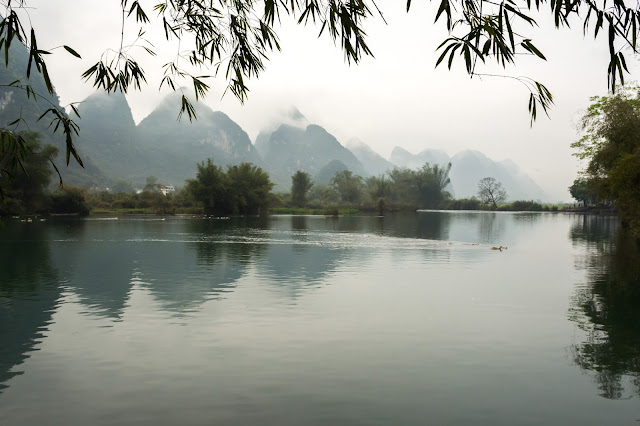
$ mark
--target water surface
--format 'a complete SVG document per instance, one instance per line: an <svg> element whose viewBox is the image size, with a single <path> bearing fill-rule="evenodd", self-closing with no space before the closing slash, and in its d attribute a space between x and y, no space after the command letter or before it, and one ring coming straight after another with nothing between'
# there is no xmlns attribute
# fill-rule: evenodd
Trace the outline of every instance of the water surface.
<svg viewBox="0 0 640 426"><path fill-rule="evenodd" d="M63 219L29 223L10 220L0 232L0 417L3 425L42 424L88 425L314 424L496 424L636 424L640 416L640 258L636 245L622 237L616 219L556 214L425 212L407 215L332 218L280 216L224 220L142 217ZM509 247L501 252L490 248L500 245Z"/></svg>

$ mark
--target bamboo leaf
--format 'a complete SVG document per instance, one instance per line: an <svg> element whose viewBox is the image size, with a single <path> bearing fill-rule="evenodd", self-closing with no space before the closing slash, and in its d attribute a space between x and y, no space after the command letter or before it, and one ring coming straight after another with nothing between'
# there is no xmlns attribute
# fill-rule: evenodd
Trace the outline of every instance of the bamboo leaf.
<svg viewBox="0 0 640 426"><path fill-rule="evenodd" d="M70 47L66 45L64 45L63 48L71 54L76 57L81 59L81 57L75 50Z"/></svg>

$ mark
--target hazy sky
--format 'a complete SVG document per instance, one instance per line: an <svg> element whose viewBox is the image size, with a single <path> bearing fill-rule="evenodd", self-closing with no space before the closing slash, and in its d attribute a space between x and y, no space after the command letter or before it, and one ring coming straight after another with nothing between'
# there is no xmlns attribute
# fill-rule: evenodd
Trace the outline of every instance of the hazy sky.
<svg viewBox="0 0 640 426"><path fill-rule="evenodd" d="M205 102L215 110L223 111L244 128L253 140L260 130L268 127L293 104L312 122L323 126L344 144L356 136L387 159L396 144L414 153L427 148L441 149L452 155L464 149L480 150L495 160L512 159L555 199L571 199L566 189L573 181L579 168L569 146L577 137L576 122L592 96L606 94L608 51L604 34L594 41L592 36L583 37L580 24L577 20L573 30L555 30L550 23L546 7L538 17L540 27L527 32L547 58L547 62L521 56L517 66L503 70L491 65L480 71L529 76L544 82L552 92L556 103L548 119L542 114L531 129L527 110L528 92L519 82L502 78L469 78L460 60L451 72L444 67L434 68L438 55L434 50L447 35L443 23L433 24L437 4L413 1L411 13L406 14L404 1L378 0L389 25L376 18L366 27L375 58L367 58L358 65L346 65L342 51L327 37L317 38L317 28L298 26L285 17L279 32L282 50L271 55L266 72L257 80L249 81L250 98L243 106L229 93L221 100L224 80L210 80L213 89ZM82 100L94 91L91 84L82 82L80 74L95 63L106 49L118 47L120 38L119 0L29 0L30 17L44 49L67 43L84 57L80 61L59 50L47 58L54 83L63 104ZM137 123L148 115L165 94L158 91L162 65L174 56L177 46L164 42L160 31L154 30L148 33L160 56L152 59L140 49L131 51L147 71L148 86L127 96ZM132 18L127 23L127 42L137 35L138 27ZM627 61L633 73L627 80L634 80L637 61L629 53ZM155 0L141 2L151 15Z"/></svg>

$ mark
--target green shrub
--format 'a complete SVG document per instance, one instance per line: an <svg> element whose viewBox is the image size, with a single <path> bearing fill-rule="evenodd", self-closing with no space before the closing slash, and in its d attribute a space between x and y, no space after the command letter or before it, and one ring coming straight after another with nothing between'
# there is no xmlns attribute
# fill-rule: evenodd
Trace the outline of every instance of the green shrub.
<svg viewBox="0 0 640 426"><path fill-rule="evenodd" d="M511 205L511 211L543 211L543 206L537 202L531 201L519 200L521 201L514 201Z"/></svg>
<svg viewBox="0 0 640 426"><path fill-rule="evenodd" d="M86 200L86 194L84 190L80 188L70 187L65 187L54 192L51 196L51 212L57 214L78 214L84 216L89 215L90 209Z"/></svg>

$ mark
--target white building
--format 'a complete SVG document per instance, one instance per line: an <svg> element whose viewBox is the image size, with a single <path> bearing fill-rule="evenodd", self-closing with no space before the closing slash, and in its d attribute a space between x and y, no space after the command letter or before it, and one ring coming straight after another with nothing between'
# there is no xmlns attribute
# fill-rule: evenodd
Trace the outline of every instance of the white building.
<svg viewBox="0 0 640 426"><path fill-rule="evenodd" d="M172 185L160 185L160 190L162 193L162 194L166 196L167 194L176 192L175 191L175 187Z"/></svg>

